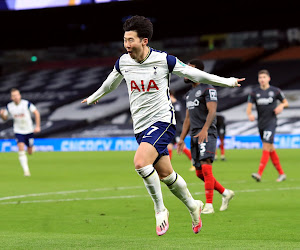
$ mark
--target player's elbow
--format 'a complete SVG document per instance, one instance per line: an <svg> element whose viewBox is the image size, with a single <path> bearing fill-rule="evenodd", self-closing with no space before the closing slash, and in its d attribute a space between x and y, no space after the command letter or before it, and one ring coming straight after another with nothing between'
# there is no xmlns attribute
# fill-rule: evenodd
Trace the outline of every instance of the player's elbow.
<svg viewBox="0 0 300 250"><path fill-rule="evenodd" d="M1 117L3 121L7 121L8 119L8 117L6 116L1 116Z"/></svg>

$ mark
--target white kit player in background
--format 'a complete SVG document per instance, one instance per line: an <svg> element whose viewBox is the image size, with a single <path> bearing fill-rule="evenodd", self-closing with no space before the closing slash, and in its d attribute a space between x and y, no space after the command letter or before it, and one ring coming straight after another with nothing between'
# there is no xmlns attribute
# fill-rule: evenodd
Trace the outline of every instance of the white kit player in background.
<svg viewBox="0 0 300 250"><path fill-rule="evenodd" d="M165 234L169 227L168 217L169 213L164 204L161 190L160 181L167 185L169 189L177 198L183 202L188 209L192 218L192 228L195 234L201 230L202 224L200 216L203 204L201 200L194 200L187 187L187 184L181 176L173 170L169 156L167 146L173 138L176 132L174 109L169 95L170 73L174 73L182 77L186 77L196 82L204 82L219 86L230 87L240 86L239 82L245 79L225 78L210 74L184 64L175 57L148 47L148 41L152 38L153 28L150 20L142 16L134 16L126 20L123 27L124 31L124 46L127 52L118 59L113 70L97 91L87 98L82 101L82 103L92 104L97 102L100 98L117 88L123 79L125 79L128 89L130 104L130 109L132 117L135 136L139 145L134 158L134 163L136 171L143 179L146 188L154 203L154 207L156 220L156 232L159 236Z"/></svg>
<svg viewBox="0 0 300 250"><path fill-rule="evenodd" d="M40 126L40 114L36 107L30 102L21 98L21 95L18 89L13 88L11 91L11 98L12 102L8 103L5 109L0 109L0 115L3 120L7 120L10 116L13 120L13 128L16 138L18 148L19 160L24 172L24 176L30 176L28 161L25 150L25 145L27 146L27 150L28 154L33 154L34 137L33 133L38 133L41 131ZM35 127L34 129L33 122L31 117L31 113L33 113L35 117Z"/></svg>

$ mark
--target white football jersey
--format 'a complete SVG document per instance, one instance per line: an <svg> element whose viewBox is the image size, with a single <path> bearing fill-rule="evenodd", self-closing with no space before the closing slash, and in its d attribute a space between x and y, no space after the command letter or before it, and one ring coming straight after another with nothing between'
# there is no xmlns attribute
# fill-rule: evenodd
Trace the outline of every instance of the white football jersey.
<svg viewBox="0 0 300 250"><path fill-rule="evenodd" d="M13 119L13 127L14 133L21 134L28 134L33 133L34 129L33 126L33 122L31 117L31 113L35 111L36 109L35 105L34 105L30 102L26 100L22 99L18 105L17 105L13 102L8 103L6 107L5 115L10 115Z"/></svg>
<svg viewBox="0 0 300 250"><path fill-rule="evenodd" d="M153 124L158 121L176 124L174 110L169 95L170 73L174 73L182 77L186 77L195 82L202 82L220 86L235 86L236 82L236 78L225 78L206 73L183 63L175 57L163 52L150 48L147 56L142 62L138 62L131 58L129 54L125 54L120 57L116 63L114 68L102 85L97 91L87 98L87 104L91 104L113 90L118 87L124 77L127 84L131 112L133 121L134 133L136 134L141 132L149 127Z"/></svg>

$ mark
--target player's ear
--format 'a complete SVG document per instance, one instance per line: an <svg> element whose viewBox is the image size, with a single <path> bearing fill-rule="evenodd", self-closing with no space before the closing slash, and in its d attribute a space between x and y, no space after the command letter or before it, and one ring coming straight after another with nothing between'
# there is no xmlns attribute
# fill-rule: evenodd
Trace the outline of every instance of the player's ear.
<svg viewBox="0 0 300 250"><path fill-rule="evenodd" d="M147 45L149 41L148 42L148 38L143 38L142 40L142 44L146 46Z"/></svg>

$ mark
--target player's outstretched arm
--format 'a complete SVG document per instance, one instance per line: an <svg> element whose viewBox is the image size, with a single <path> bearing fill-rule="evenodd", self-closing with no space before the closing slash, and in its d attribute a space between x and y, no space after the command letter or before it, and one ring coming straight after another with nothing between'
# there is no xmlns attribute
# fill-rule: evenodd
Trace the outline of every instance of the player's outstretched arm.
<svg viewBox="0 0 300 250"><path fill-rule="evenodd" d="M99 99L115 89L119 86L123 78L123 77L114 67L114 69L108 76L106 80L105 80L100 88L90 96L87 98L81 101L81 103L87 103L88 105L93 103L96 104Z"/></svg>
<svg viewBox="0 0 300 250"><path fill-rule="evenodd" d="M228 78L222 77L202 71L198 69L185 64L181 62L176 58L176 62L175 66L173 70L174 73L182 77L185 77L191 80L191 81L199 83L199 82L223 87L240 87L241 85L240 83L246 79L244 78L236 78L232 77Z"/></svg>

